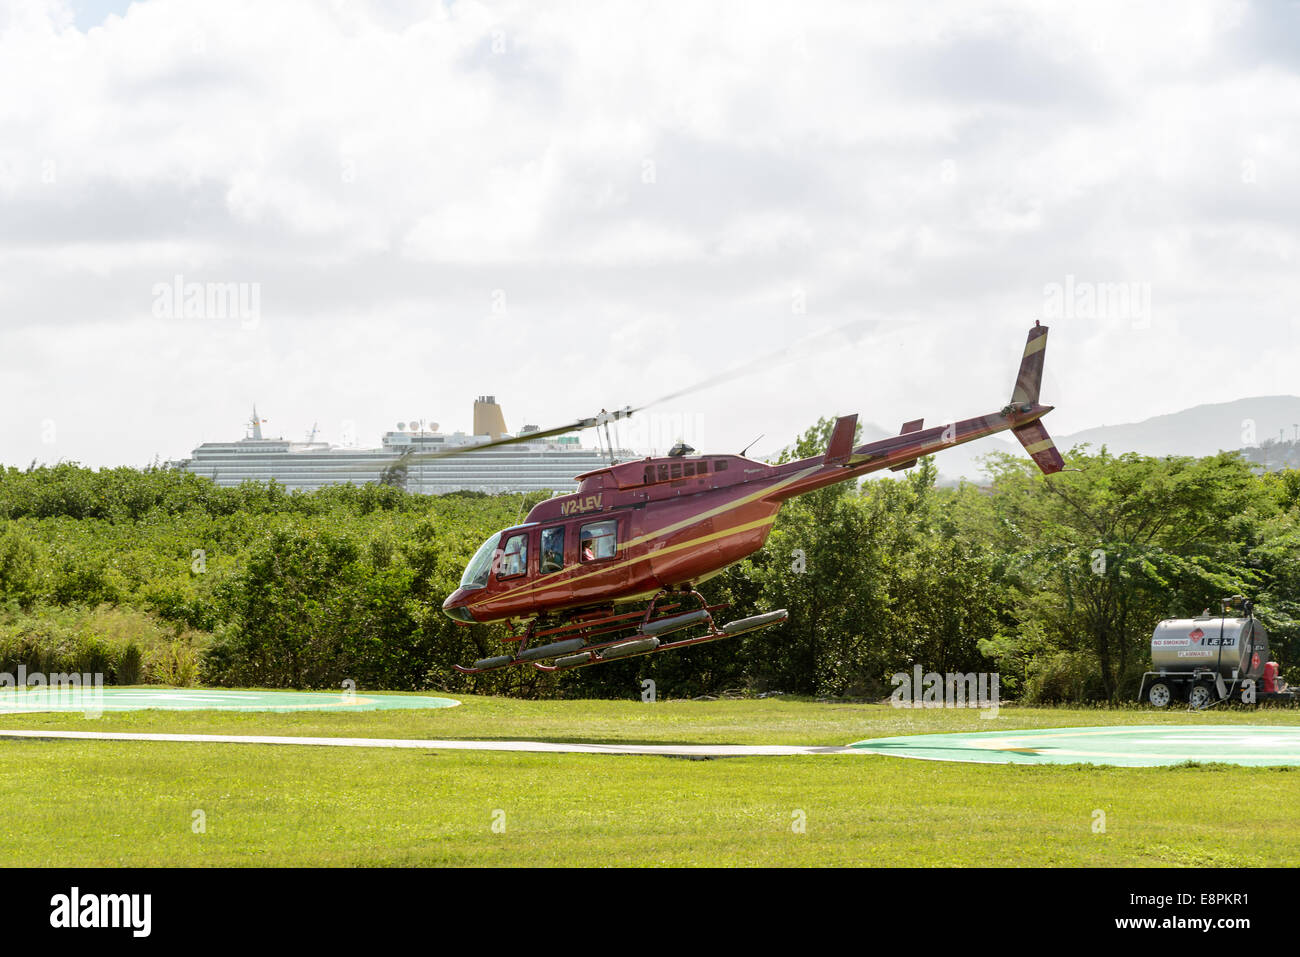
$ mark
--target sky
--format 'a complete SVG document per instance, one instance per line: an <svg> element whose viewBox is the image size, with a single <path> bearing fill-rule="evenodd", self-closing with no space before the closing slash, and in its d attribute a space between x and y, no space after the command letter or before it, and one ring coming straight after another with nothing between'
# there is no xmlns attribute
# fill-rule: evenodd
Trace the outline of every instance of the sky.
<svg viewBox="0 0 1300 957"><path fill-rule="evenodd" d="M269 434L370 445L401 420L469 431L474 397L495 394L510 426L548 426L723 379L633 417L619 443L660 452L681 437L702 451L774 453L822 416L852 413L890 430L915 417L935 423L996 410L1008 400L1028 327L1051 326L1042 399L1056 407L1046 424L1060 434L1256 395L1300 394L1300 10L1296 3L660 3L163 0L0 0L0 465L65 460L106 467L180 458L201 442L240 438L254 402Z"/></svg>

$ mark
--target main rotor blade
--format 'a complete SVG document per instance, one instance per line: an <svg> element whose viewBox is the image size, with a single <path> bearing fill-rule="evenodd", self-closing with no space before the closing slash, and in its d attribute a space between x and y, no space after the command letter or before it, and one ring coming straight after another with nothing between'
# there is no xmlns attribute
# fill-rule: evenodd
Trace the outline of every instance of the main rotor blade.
<svg viewBox="0 0 1300 957"><path fill-rule="evenodd" d="M407 451L382 460L362 465L341 466L338 470L347 472L383 470L390 467L434 460L469 454L487 449L561 435L594 427L631 416L633 410L625 408L609 412L603 411L598 415L553 428L504 437L485 442L454 446L436 451L422 452Z"/></svg>
<svg viewBox="0 0 1300 957"><path fill-rule="evenodd" d="M800 338L790 345L773 351L728 370L635 407L629 407L578 420L562 426L515 435L480 443L460 445L432 452L407 452L371 465L341 467L343 471L365 471L471 454L488 449L576 432L622 419L649 408L806 357L838 345L857 345L868 331L890 321L884 320L857 320Z"/></svg>
<svg viewBox="0 0 1300 957"><path fill-rule="evenodd" d="M494 439L487 442L458 446L431 452L416 452L404 456L399 460L403 463L419 462L473 453L487 449L561 435L594 427L609 421L625 418L633 412L629 409L621 409L611 413L603 412L597 416L583 419L558 427Z"/></svg>
<svg viewBox="0 0 1300 957"><path fill-rule="evenodd" d="M629 413L636 412L748 376L760 371L782 365L812 353L818 353L832 346L846 343L856 344L869 327L881 324L884 320L857 320L800 338L789 346L776 350L744 363L729 370L673 392L631 409Z"/></svg>

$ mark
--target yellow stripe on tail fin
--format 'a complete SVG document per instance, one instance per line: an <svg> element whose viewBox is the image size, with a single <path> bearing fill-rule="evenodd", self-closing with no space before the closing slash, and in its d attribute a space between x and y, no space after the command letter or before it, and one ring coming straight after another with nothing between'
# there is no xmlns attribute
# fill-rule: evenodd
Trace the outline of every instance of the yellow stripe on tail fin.
<svg viewBox="0 0 1300 957"><path fill-rule="evenodd" d="M1054 442L1040 421L1035 421L1029 424L1011 430L1025 449L1044 474L1051 474L1063 470L1065 466L1063 459Z"/></svg>
<svg viewBox="0 0 1300 957"><path fill-rule="evenodd" d="M1043 371L1048 328L1037 323L1029 332L1011 401L1012 406L1021 406L1038 402Z"/></svg>

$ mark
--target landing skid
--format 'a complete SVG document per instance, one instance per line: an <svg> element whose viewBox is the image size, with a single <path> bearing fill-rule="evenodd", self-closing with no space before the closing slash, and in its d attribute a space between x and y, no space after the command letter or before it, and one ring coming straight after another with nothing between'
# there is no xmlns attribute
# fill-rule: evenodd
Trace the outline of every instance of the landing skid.
<svg viewBox="0 0 1300 957"><path fill-rule="evenodd" d="M709 633L697 637L662 643L654 636L626 641L607 646L603 652L599 648L589 647L574 654L558 658L552 666L534 662L534 667L547 672L574 670L612 660L648 655L744 634L777 624L788 619L788 612L784 609L775 611L731 622L721 628L712 627Z"/></svg>
<svg viewBox="0 0 1300 957"><path fill-rule="evenodd" d="M692 589L679 592L660 592L643 613L638 612L589 618L538 632L535 620L518 639L520 645L514 654L477 660L472 667L453 665L456 671L466 674L479 674L527 664L546 672L565 671L610 661L676 649L748 633L785 621L789 613L783 609L731 622L719 628L712 614L728 605L707 605L704 598ZM663 637L701 625L708 629L704 635L664 642ZM660 606L661 600L687 597L696 599L698 606L694 611L679 611L682 601ZM539 637L556 637L560 640L534 647L529 642ZM592 643L592 638L620 633L631 632ZM563 638L566 633L575 637Z"/></svg>

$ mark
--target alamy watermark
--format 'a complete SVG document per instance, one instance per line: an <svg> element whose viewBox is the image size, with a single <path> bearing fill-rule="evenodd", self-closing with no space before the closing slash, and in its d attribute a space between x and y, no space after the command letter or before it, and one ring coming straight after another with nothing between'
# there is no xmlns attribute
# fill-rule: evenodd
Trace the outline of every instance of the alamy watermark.
<svg viewBox="0 0 1300 957"><path fill-rule="evenodd" d="M996 673L951 673L923 672L921 665L915 665L911 674L900 672L891 676L891 683L895 687L890 700L892 706L898 708L977 708L982 711L981 718L996 718L1000 702L1000 676Z"/></svg>
<svg viewBox="0 0 1300 957"><path fill-rule="evenodd" d="M118 928L131 930L132 937L141 938L150 936L152 900L150 893L85 893L77 886L72 886L67 894L55 894L50 900L51 911L49 921L51 928L62 929L93 928Z"/></svg>
<svg viewBox="0 0 1300 957"><path fill-rule="evenodd" d="M152 314L159 319L189 319L216 320L237 319L243 329L254 329L260 324L261 283L256 282L187 282L182 274L176 274L171 282L157 283L152 287Z"/></svg>
<svg viewBox="0 0 1300 957"><path fill-rule="evenodd" d="M1079 319L1124 320L1130 322L1134 329L1147 329L1151 322L1151 284L1147 282L1102 282L1078 281L1073 274L1067 274L1064 283L1054 282L1044 285L1044 319Z"/></svg>
<svg viewBox="0 0 1300 957"><path fill-rule="evenodd" d="M26 665L19 665L16 674L7 672L0 673L0 711L24 712L33 710L78 711L88 718L100 718L104 709L104 675L100 673L56 673L28 672Z"/></svg>

